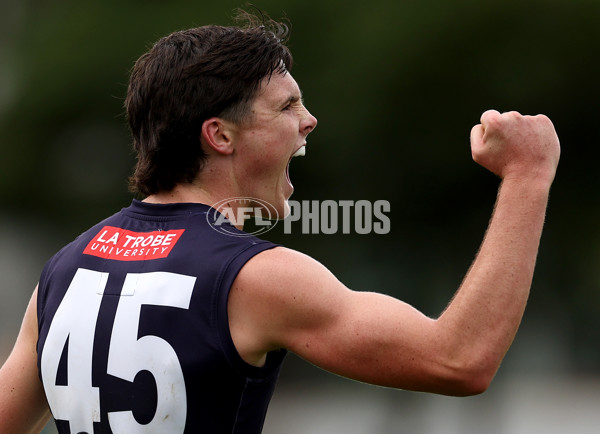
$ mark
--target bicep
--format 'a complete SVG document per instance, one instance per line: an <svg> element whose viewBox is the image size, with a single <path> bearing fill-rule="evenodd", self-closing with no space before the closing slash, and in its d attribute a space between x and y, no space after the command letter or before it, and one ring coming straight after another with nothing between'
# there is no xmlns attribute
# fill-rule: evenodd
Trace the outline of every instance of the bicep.
<svg viewBox="0 0 600 434"><path fill-rule="evenodd" d="M361 381L388 386L420 390L430 388L426 383L435 379L439 366L435 349L440 340L436 338L436 322L402 301L382 294L352 291L346 287L325 267L310 257L285 249L278 251L274 249L253 264L238 283L245 287L238 305L243 307L247 318L245 331L253 331L261 348L286 348L312 363L334 373Z"/></svg>
<svg viewBox="0 0 600 434"><path fill-rule="evenodd" d="M37 352L36 348L38 335L37 328L37 287L28 305L19 334L11 354L0 370L0 432L12 433L33 432L42 428L49 417L49 412L41 382L38 375L37 366Z"/></svg>
<svg viewBox="0 0 600 434"><path fill-rule="evenodd" d="M334 305L320 307L326 311L321 314L328 320L315 323L309 323L306 327L289 332L289 349L303 358L333 373L368 383L400 388L422 390L430 380L438 367L435 332L436 325L434 321L404 302L385 295L371 292L348 291L340 293Z"/></svg>

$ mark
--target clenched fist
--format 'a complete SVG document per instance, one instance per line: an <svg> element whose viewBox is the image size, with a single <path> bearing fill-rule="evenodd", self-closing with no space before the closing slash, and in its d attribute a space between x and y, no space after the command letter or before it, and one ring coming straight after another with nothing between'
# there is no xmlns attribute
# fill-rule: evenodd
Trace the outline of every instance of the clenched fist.
<svg viewBox="0 0 600 434"><path fill-rule="evenodd" d="M480 120L480 124L474 126L471 132L471 148L473 160L503 179L534 179L551 183L554 178L560 155L560 147L559 140L553 125L549 118L543 115L531 116L524 116L517 112L500 113L494 110L490 110L483 113Z"/></svg>

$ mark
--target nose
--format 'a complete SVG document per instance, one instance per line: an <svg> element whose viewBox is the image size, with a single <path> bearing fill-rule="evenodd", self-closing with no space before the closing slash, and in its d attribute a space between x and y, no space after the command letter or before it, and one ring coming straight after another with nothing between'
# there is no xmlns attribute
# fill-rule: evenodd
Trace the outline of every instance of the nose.
<svg viewBox="0 0 600 434"><path fill-rule="evenodd" d="M306 115L305 116L302 120L301 125L301 132L305 135L307 135L315 129L318 122L317 121L316 117L315 117L305 108Z"/></svg>

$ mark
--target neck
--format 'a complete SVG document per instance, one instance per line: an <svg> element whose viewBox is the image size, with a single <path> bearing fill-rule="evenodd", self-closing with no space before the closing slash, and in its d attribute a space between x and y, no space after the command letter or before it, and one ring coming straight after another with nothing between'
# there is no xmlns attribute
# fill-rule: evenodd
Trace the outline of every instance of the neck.
<svg viewBox="0 0 600 434"><path fill-rule="evenodd" d="M158 204L189 203L201 203L212 207L223 213L226 208L232 216L238 216L238 207L248 206L247 203L225 200L233 196L211 194L205 189L193 184L180 185L167 192L160 192L146 197L143 202ZM244 219L241 219L239 224L234 224L238 229L243 230Z"/></svg>
<svg viewBox="0 0 600 434"><path fill-rule="evenodd" d="M178 184L176 187L169 191L164 191L156 193L147 197L143 200L144 202L161 204L180 203L202 203L210 205L218 201L220 199L214 197L207 191L201 187L191 184L186 185Z"/></svg>

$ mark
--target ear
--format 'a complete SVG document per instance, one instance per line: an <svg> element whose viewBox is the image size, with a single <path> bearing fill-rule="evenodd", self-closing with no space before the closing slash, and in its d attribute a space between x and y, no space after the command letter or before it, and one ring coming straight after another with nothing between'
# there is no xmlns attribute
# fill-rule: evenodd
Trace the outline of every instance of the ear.
<svg viewBox="0 0 600 434"><path fill-rule="evenodd" d="M204 121L202 126L201 137L201 142L218 153L224 155L228 155L233 152L232 139L232 135L233 131L230 127L229 123L218 117L214 117Z"/></svg>

